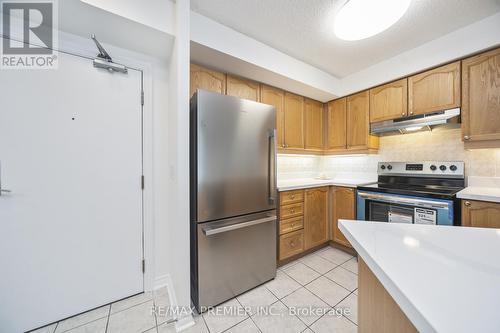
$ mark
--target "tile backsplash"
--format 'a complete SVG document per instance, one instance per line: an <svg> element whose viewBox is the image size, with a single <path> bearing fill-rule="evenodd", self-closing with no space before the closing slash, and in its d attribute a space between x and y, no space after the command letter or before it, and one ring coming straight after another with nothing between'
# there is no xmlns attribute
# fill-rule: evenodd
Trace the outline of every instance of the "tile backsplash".
<svg viewBox="0 0 500 333"><path fill-rule="evenodd" d="M438 129L431 132L421 132L409 134L381 137L379 153L375 155L343 156L336 156L278 155L278 174L281 179L318 177L322 174L331 178L340 173L350 172L361 173L376 173L378 161L421 161L426 160L465 161L466 176L477 176L500 177L500 149L488 149L466 150L461 140L461 129Z"/></svg>

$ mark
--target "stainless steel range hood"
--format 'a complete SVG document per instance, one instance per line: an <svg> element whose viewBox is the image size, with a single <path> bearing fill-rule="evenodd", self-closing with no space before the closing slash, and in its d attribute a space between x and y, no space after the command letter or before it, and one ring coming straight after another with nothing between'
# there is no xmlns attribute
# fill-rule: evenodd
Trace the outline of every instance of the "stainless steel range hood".
<svg viewBox="0 0 500 333"><path fill-rule="evenodd" d="M458 127L459 125L460 108L456 108L443 111L409 117L402 118L374 123L371 124L370 129L370 134L381 136L388 135L414 133L412 132L431 130L436 127L441 127L447 125L450 127Z"/></svg>

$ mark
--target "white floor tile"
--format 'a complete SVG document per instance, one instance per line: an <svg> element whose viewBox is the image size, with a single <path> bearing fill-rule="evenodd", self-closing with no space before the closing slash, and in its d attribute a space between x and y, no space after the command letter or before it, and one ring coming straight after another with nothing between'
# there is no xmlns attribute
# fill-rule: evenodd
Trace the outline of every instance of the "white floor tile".
<svg viewBox="0 0 500 333"><path fill-rule="evenodd" d="M325 259L330 261L338 265L339 265L347 261L353 257L352 255L347 253L343 251L332 247L329 247L319 252L318 255Z"/></svg>
<svg viewBox="0 0 500 333"><path fill-rule="evenodd" d="M315 333L357 333L357 326L342 316L330 315L327 314L320 319L316 322L310 327Z"/></svg>
<svg viewBox="0 0 500 333"><path fill-rule="evenodd" d="M315 321L320 318L323 314L331 308L331 307L305 288L301 288L281 300L287 307L296 311L298 317L307 325L311 325Z"/></svg>
<svg viewBox="0 0 500 333"><path fill-rule="evenodd" d="M109 318L108 328L107 333L134 333L146 331L156 326L156 322L154 314L152 313L153 301L151 300L144 303L139 304L122 311L112 314Z"/></svg>
<svg viewBox="0 0 500 333"><path fill-rule="evenodd" d="M188 328L181 332L186 333L209 333L208 329L202 317L202 316L197 315L199 316L194 316L195 325ZM171 324L163 323L165 324L158 325L158 333L176 333L175 323L169 323Z"/></svg>
<svg viewBox="0 0 500 333"><path fill-rule="evenodd" d="M296 281L300 283L301 285L305 285L312 281L320 276L320 274L302 263L299 263L295 265L287 268L283 270L284 272Z"/></svg>
<svg viewBox="0 0 500 333"><path fill-rule="evenodd" d="M355 291L354 289L354 294L358 295L358 289L356 289Z"/></svg>
<svg viewBox="0 0 500 333"><path fill-rule="evenodd" d="M227 333L259 333L259 330L252 320L252 319L249 318L226 331L224 332Z"/></svg>
<svg viewBox="0 0 500 333"><path fill-rule="evenodd" d="M153 296L152 297L152 292L145 292L147 293L142 293L111 304L111 314L118 312L139 304L143 303L147 301L152 300Z"/></svg>
<svg viewBox="0 0 500 333"><path fill-rule="evenodd" d="M275 279L265 284L265 285L274 295L280 299L290 294L301 287L299 283L298 283L283 272L282 271L278 271Z"/></svg>
<svg viewBox="0 0 500 333"><path fill-rule="evenodd" d="M358 284L358 275L340 266L330 271L323 276L325 276L335 282L339 284L348 290L353 291L357 288Z"/></svg>
<svg viewBox="0 0 500 333"><path fill-rule="evenodd" d="M211 333L219 333L224 331L248 318L248 315L244 311L244 309L236 299L232 299L218 306L212 311L208 311L203 314L203 318L205 321Z"/></svg>
<svg viewBox="0 0 500 333"><path fill-rule="evenodd" d="M331 306L334 306L347 296L350 292L344 288L323 276L312 282L306 286L307 289Z"/></svg>
<svg viewBox="0 0 500 333"><path fill-rule="evenodd" d="M262 307L270 305L278 300L265 286L260 286L249 291L244 294L237 297L238 300L242 306L246 308L250 308L249 314L254 314L258 307Z"/></svg>
<svg viewBox="0 0 500 333"><path fill-rule="evenodd" d="M106 330L107 318L104 318L97 320L83 325L72 329L68 331L65 332L70 333L105 333Z"/></svg>
<svg viewBox="0 0 500 333"><path fill-rule="evenodd" d="M170 300L169 300L167 288L161 288L153 292L153 299L156 311L157 325L163 324L174 316L169 312Z"/></svg>
<svg viewBox="0 0 500 333"><path fill-rule="evenodd" d="M67 319L59 322L55 331L57 333L63 332L67 331L71 329L99 319L108 317L109 313L110 306L108 305L84 313Z"/></svg>
<svg viewBox="0 0 500 333"><path fill-rule="evenodd" d="M353 293L352 293L338 304L338 305L334 307L337 309L349 309L350 314L343 313L343 315L356 324L358 324L358 305L357 307L358 301L357 303L358 297Z"/></svg>
<svg viewBox="0 0 500 333"><path fill-rule="evenodd" d="M284 270L295 265L301 261L295 260L293 261L288 263L284 265L279 267L280 270Z"/></svg>
<svg viewBox="0 0 500 333"><path fill-rule="evenodd" d="M259 313L251 317L252 318L262 333L276 333L280 332L293 333L299 333L303 331L307 326L296 316L290 314L288 308L282 303L278 301L270 307L269 313Z"/></svg>
<svg viewBox="0 0 500 333"><path fill-rule="evenodd" d="M321 274L324 274L330 270L337 266L337 265L315 254L311 254L299 259L301 262L308 266L316 271Z"/></svg>
<svg viewBox="0 0 500 333"><path fill-rule="evenodd" d="M29 333L54 333L57 324L53 324L51 325L50 325L43 327Z"/></svg>
<svg viewBox="0 0 500 333"><path fill-rule="evenodd" d="M358 262L356 257L353 258L341 265L344 268L356 274L358 274Z"/></svg>

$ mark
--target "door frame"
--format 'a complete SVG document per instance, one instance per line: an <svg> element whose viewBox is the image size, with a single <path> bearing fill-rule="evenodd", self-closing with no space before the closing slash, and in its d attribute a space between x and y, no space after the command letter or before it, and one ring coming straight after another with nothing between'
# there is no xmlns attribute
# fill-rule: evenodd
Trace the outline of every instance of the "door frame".
<svg viewBox="0 0 500 333"><path fill-rule="evenodd" d="M144 94L144 105L142 105L142 164L144 180L144 188L142 191L142 237L143 259L145 262L145 269L143 273L143 292L155 290L155 257L154 218L153 163L153 80L152 76L154 59L143 54L123 49L118 47L110 46L108 50L113 56L114 61L127 67L141 72L142 82L142 87ZM58 31L59 44L56 51L66 53L75 56L89 59L89 70L94 70L91 59L95 58L98 52L93 42L90 38L86 39L82 37L70 34L62 31ZM12 40L22 41L14 31ZM2 35L1 38L8 38Z"/></svg>

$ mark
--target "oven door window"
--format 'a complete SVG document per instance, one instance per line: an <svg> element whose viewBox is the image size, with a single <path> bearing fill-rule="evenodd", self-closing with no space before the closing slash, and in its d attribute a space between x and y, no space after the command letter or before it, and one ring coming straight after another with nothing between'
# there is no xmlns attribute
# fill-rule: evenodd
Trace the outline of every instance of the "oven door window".
<svg viewBox="0 0 500 333"><path fill-rule="evenodd" d="M368 214L368 220L373 221L396 223L436 224L437 216L437 210L425 208L426 209L408 205L388 203L370 200L367 200L366 210Z"/></svg>

